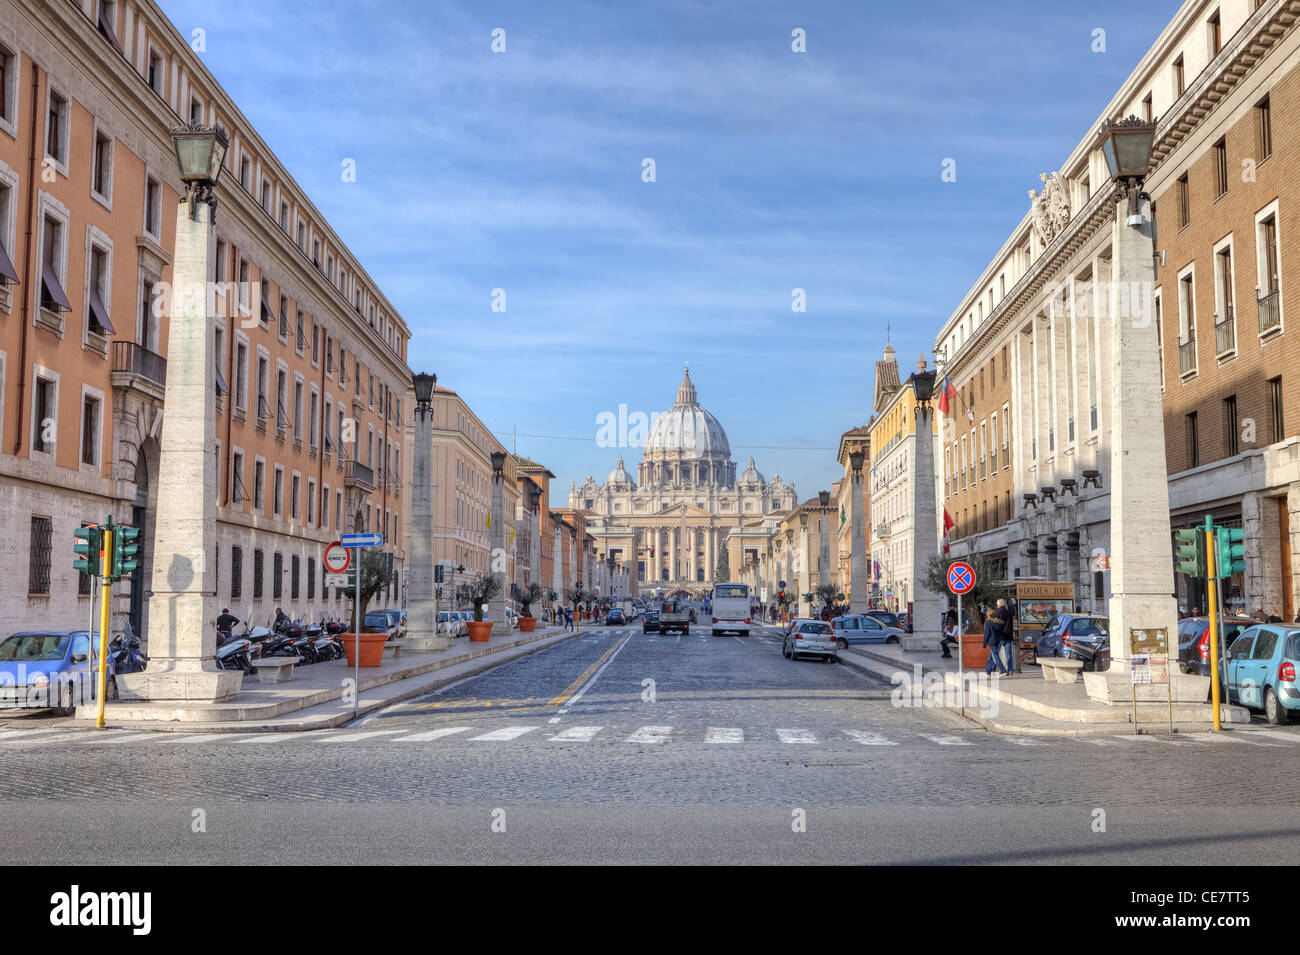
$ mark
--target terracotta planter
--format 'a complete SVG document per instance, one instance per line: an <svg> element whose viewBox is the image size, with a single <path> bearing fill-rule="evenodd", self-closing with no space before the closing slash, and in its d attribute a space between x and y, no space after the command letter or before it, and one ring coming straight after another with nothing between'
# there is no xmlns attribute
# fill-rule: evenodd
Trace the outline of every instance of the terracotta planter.
<svg viewBox="0 0 1300 955"><path fill-rule="evenodd" d="M982 634L966 634L959 637L961 650L962 666L966 669L982 669L987 665L989 657L989 649L981 645L983 638Z"/></svg>
<svg viewBox="0 0 1300 955"><path fill-rule="evenodd" d="M387 635L383 633L361 633L360 638L360 657L359 666L364 667L378 667L382 664L384 645L387 641ZM345 633L341 635L344 644L347 666L352 667L357 665L354 658L356 644L355 633Z"/></svg>
<svg viewBox="0 0 1300 955"><path fill-rule="evenodd" d="M537 622L536 618L529 616L526 617L522 616L518 618L519 622L519 628L521 632L533 632Z"/></svg>
<svg viewBox="0 0 1300 955"><path fill-rule="evenodd" d="M492 624L490 621L471 621L467 624L469 633L469 638L471 642L488 642L491 634Z"/></svg>

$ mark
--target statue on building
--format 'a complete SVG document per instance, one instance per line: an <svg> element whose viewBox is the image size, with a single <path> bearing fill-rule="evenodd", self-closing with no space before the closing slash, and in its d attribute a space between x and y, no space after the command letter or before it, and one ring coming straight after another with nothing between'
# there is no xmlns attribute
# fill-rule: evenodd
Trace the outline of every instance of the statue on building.
<svg viewBox="0 0 1300 955"><path fill-rule="evenodd" d="M1043 184L1041 194L1036 190L1029 190L1028 194L1031 201L1031 219L1034 232L1043 246L1050 244L1063 230L1068 223L1071 214L1067 189L1055 170L1050 175L1046 173L1040 174L1040 180Z"/></svg>

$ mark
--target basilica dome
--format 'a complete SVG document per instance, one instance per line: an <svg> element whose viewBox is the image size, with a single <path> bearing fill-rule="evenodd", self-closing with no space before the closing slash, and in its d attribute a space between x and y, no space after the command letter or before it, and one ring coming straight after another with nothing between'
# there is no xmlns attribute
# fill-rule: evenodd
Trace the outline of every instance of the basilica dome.
<svg viewBox="0 0 1300 955"><path fill-rule="evenodd" d="M626 469L622 457L619 457L616 469L609 474L607 481L608 484L617 486L628 485L635 486L635 482L630 474Z"/></svg>
<svg viewBox="0 0 1300 955"><path fill-rule="evenodd" d="M647 460L663 455L675 458L702 459L725 462L730 460L731 455L728 440L724 429L715 417L699 405L694 385L687 370L677 392L677 398L672 408L658 417L651 429L642 451Z"/></svg>

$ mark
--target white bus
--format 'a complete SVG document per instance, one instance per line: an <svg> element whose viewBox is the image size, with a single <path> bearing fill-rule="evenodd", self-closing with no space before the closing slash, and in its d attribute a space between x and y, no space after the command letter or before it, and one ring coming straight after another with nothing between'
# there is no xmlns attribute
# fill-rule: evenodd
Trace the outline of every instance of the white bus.
<svg viewBox="0 0 1300 955"><path fill-rule="evenodd" d="M729 582L715 584L710 602L712 635L717 636L727 632L731 632L748 635L751 627L751 597L749 585Z"/></svg>

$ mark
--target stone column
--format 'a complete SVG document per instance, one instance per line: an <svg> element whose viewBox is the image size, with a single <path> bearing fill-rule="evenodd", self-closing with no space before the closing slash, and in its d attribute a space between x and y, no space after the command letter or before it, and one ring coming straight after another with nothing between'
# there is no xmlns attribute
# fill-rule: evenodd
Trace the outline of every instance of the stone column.
<svg viewBox="0 0 1300 955"><path fill-rule="evenodd" d="M678 531L676 527L669 528L668 567L669 582L677 580L678 576L677 566L678 564Z"/></svg>
<svg viewBox="0 0 1300 955"><path fill-rule="evenodd" d="M434 591L432 490L431 477L432 408L422 409L416 407L411 512L411 531L407 544L410 554L410 565L408 571L408 629L404 648L413 651L429 651L443 649L451 644L451 636L437 634Z"/></svg>
<svg viewBox="0 0 1300 955"><path fill-rule="evenodd" d="M492 480L488 571L501 585L500 594L488 603L486 620L492 623L492 633L507 634L511 631L505 615L507 593L505 567L504 509L503 490L504 479L502 475L494 473Z"/></svg>
<svg viewBox="0 0 1300 955"><path fill-rule="evenodd" d="M553 560L552 589L557 595L558 602L567 605L568 601L563 582L562 568L561 532L558 524L553 530Z"/></svg>
<svg viewBox="0 0 1300 955"><path fill-rule="evenodd" d="M906 610L907 599L913 603L913 633L902 640L905 649L937 649L941 631L941 596L921 586L928 563L938 552L938 531L934 465L933 407L917 406L914 423L916 436L912 458L913 472L909 479L909 492L913 500L912 539L909 580L911 584L902 596L901 609Z"/></svg>
<svg viewBox="0 0 1300 955"><path fill-rule="evenodd" d="M832 575L831 571L830 552L829 510L821 510L819 517L819 550L817 574L817 582L819 586L831 582Z"/></svg>
<svg viewBox="0 0 1300 955"><path fill-rule="evenodd" d="M207 287L213 273L216 237L212 223L213 206L203 202L178 205L165 397L154 540L140 539L141 549L154 547L152 589L148 614L150 663L146 672L119 676L116 685L123 700L210 703L232 699L242 686L242 672L217 669L213 657L215 653L216 581L210 560L216 525L215 396L214 328L207 313Z"/></svg>
<svg viewBox="0 0 1300 955"><path fill-rule="evenodd" d="M1127 204L1121 200L1114 219L1109 304L1112 333L1111 430L1111 599L1109 605L1112 668L1102 673L1085 673L1085 685L1091 698L1127 704L1130 699L1130 630L1165 629L1171 655L1177 655L1177 623L1163 417L1151 411L1161 407L1159 354L1154 321L1153 235L1149 199L1142 199L1140 226L1127 225ZM1181 674L1175 664L1169 667L1173 699L1202 703L1207 697L1209 678ZM1139 699L1165 695L1165 687L1138 687Z"/></svg>
<svg viewBox="0 0 1300 955"><path fill-rule="evenodd" d="M530 542L530 582L534 582L542 586L542 572L540 538L541 532L541 512L539 499L539 506L533 511L533 520L534 524Z"/></svg>
<svg viewBox="0 0 1300 955"><path fill-rule="evenodd" d="M851 556L850 566L851 586L849 597L850 610L854 613L863 613L867 608L867 576L865 526L862 502L862 474L860 469L851 473L851 540L850 544Z"/></svg>

